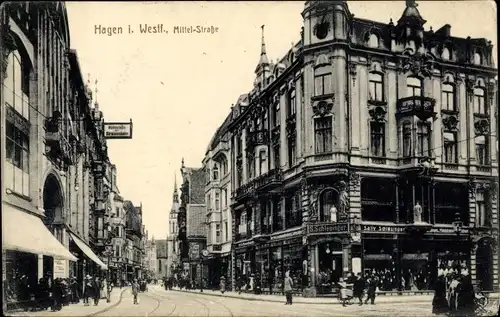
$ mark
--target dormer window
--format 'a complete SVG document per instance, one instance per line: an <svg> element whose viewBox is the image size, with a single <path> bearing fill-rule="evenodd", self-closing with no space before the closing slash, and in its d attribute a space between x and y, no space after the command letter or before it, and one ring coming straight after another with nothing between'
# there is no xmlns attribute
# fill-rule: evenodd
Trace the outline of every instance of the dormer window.
<svg viewBox="0 0 500 317"><path fill-rule="evenodd" d="M422 96L422 82L419 78L413 77L408 77L407 80L407 96L409 97L414 96Z"/></svg>
<svg viewBox="0 0 500 317"><path fill-rule="evenodd" d="M379 46L379 40L377 35L373 34L372 33L369 37L368 44L369 47L374 48L378 48Z"/></svg>
<svg viewBox="0 0 500 317"><path fill-rule="evenodd" d="M441 57L442 55L442 59L448 61L446 60L450 60L450 52L448 48L444 48Z"/></svg>
<svg viewBox="0 0 500 317"><path fill-rule="evenodd" d="M473 59L473 63L476 65L482 65L482 57L480 53L476 52L474 55Z"/></svg>

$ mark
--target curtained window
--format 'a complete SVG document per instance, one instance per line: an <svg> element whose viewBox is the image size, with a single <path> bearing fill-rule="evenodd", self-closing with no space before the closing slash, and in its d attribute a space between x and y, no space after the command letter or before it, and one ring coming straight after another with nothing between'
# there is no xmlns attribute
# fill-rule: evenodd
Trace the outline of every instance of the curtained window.
<svg viewBox="0 0 500 317"><path fill-rule="evenodd" d="M456 111L455 104L455 92L454 87L453 85L449 83L445 83L442 87L442 101L441 99L442 105L442 110Z"/></svg>
<svg viewBox="0 0 500 317"><path fill-rule="evenodd" d="M444 151L445 159L444 157L444 162L449 163L458 163L458 150L456 137L456 133L452 132L444 132L443 137Z"/></svg>
<svg viewBox="0 0 500 317"><path fill-rule="evenodd" d="M315 124L315 150L316 154L332 152L332 116L327 116L325 117L317 118L314 120Z"/></svg>
<svg viewBox="0 0 500 317"><path fill-rule="evenodd" d="M384 100L383 91L383 78L381 74L375 73L370 73L369 76L369 100L374 101L382 101Z"/></svg>
<svg viewBox="0 0 500 317"><path fill-rule="evenodd" d="M373 156L380 157L384 157L385 155L385 123L383 122L370 122L371 136L371 153Z"/></svg>

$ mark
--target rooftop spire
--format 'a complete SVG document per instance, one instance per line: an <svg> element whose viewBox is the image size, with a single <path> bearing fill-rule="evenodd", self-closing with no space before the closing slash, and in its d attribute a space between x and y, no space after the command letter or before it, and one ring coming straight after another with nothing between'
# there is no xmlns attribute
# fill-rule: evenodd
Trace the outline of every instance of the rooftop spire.
<svg viewBox="0 0 500 317"><path fill-rule="evenodd" d="M256 69L256 73L257 73L265 66L269 65L269 61L267 56L265 42L264 35L264 31L265 25L262 25L261 27L262 31L261 48L261 52L259 62Z"/></svg>
<svg viewBox="0 0 500 317"><path fill-rule="evenodd" d="M179 202L178 197L178 191L176 179L176 174L174 177L174 184L173 201L174 203L178 203Z"/></svg>
<svg viewBox="0 0 500 317"><path fill-rule="evenodd" d="M404 11L401 17L398 22L398 24L409 24L413 25L420 26L420 27L425 24L426 20L424 20L420 14L418 9L417 8L418 5L415 0L406 0L406 6Z"/></svg>

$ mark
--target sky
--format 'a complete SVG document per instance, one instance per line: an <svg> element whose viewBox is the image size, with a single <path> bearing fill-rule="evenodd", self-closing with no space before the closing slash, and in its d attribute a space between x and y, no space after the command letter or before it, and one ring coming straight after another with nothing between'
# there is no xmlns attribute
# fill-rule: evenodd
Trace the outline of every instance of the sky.
<svg viewBox="0 0 500 317"><path fill-rule="evenodd" d="M76 49L85 81L90 73L91 88L95 91L97 78L97 100L107 122L126 122L133 119L133 140L108 140L110 160L117 166L117 182L121 195L138 206L142 201L144 223L151 239L166 239L175 177L179 186L182 181L180 170L182 157L187 167L200 167L211 137L226 117L239 95L250 91L253 87L254 71L260 56L261 25L265 25L265 38L268 57L273 60L281 58L300 37L304 1L288 2L67 2L71 49ZM424 28L437 30L445 24L450 24L452 36L467 37L485 37L497 46L496 19L496 4L492 1L417 1L420 13L427 22ZM396 23L404 9L405 1L348 1L349 10L357 17L388 23L391 17ZM213 34L173 34L173 27L193 25L218 27L218 32ZM157 25L162 24L169 34L140 34L140 24ZM111 35L95 33L95 27L123 27L124 33ZM128 34L128 25L136 32Z"/></svg>

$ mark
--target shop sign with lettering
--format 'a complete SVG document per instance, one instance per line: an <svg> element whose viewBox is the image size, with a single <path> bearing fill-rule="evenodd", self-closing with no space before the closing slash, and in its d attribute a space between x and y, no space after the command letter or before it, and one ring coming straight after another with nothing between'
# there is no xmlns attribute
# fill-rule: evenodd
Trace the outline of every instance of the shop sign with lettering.
<svg viewBox="0 0 500 317"><path fill-rule="evenodd" d="M107 139L132 139L132 120L129 122L125 122L107 123L109 122L104 123L104 137Z"/></svg>
<svg viewBox="0 0 500 317"><path fill-rule="evenodd" d="M348 223L314 223L312 224L308 224L307 227L307 234L310 235L320 235L334 233L346 233L349 231L349 227Z"/></svg>
<svg viewBox="0 0 500 317"><path fill-rule="evenodd" d="M402 233L406 232L406 231L405 227L401 226L394 226L374 225L362 225L360 229L364 232L376 232L395 233Z"/></svg>

